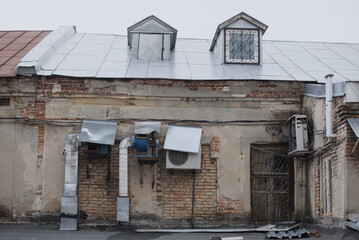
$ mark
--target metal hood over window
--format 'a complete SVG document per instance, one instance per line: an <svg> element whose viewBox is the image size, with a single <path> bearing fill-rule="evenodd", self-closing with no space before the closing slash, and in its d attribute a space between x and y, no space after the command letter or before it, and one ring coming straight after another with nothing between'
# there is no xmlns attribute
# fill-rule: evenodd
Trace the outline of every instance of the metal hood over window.
<svg viewBox="0 0 359 240"><path fill-rule="evenodd" d="M134 133L137 134L149 134L155 131L156 132L160 133L161 127L161 122L135 122L134 125L135 128Z"/></svg>
<svg viewBox="0 0 359 240"><path fill-rule="evenodd" d="M117 122L113 121L104 121L98 120L84 119L82 125L81 132L79 136L79 140L83 142L87 142L101 144L113 145L115 141L116 132L117 128Z"/></svg>
<svg viewBox="0 0 359 240"><path fill-rule="evenodd" d="M201 136L202 132L202 127L190 126L181 126L169 125L167 131L164 147L164 149L169 150L185 152L194 153L199 153L200 149Z"/></svg>

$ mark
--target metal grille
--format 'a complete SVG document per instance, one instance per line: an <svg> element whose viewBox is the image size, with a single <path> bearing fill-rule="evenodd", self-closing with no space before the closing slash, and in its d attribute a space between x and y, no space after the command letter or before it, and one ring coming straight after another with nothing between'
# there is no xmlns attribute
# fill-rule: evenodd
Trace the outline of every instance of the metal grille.
<svg viewBox="0 0 359 240"><path fill-rule="evenodd" d="M228 63L250 63L259 64L259 37L258 30L229 29L226 29L225 38L225 61Z"/></svg>
<svg viewBox="0 0 359 240"><path fill-rule="evenodd" d="M260 148L253 146L251 148L251 220L257 222L266 222L273 223L277 221L285 221L290 220L293 205L291 196L292 192L292 186L291 176L292 162L283 151L283 147L279 146L265 146L267 147L260 146Z"/></svg>
<svg viewBox="0 0 359 240"><path fill-rule="evenodd" d="M177 166L183 165L187 160L188 158L188 154L187 152L173 151L169 151L169 159L171 163Z"/></svg>

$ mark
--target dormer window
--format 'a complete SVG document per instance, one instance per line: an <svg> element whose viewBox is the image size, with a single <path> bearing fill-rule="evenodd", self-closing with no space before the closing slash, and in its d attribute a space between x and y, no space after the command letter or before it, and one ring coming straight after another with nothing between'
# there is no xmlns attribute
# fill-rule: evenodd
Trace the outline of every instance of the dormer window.
<svg viewBox="0 0 359 240"><path fill-rule="evenodd" d="M170 59L171 50L174 49L176 40L177 30L172 27L161 20L154 16L150 16L135 24L128 28L128 44L131 48L132 58L140 60L158 61L166 60Z"/></svg>
<svg viewBox="0 0 359 240"><path fill-rule="evenodd" d="M138 49L137 54L137 59L142 60L167 60L168 56L170 41L170 35L168 34L153 34L139 33Z"/></svg>
<svg viewBox="0 0 359 240"><path fill-rule="evenodd" d="M215 55L221 64L261 64L261 49L262 36L268 27L264 24L254 18L243 12L242 12L218 25L217 29L212 42L210 49Z"/></svg>
<svg viewBox="0 0 359 240"><path fill-rule="evenodd" d="M259 64L259 31L250 29L225 29L225 63L248 63Z"/></svg>

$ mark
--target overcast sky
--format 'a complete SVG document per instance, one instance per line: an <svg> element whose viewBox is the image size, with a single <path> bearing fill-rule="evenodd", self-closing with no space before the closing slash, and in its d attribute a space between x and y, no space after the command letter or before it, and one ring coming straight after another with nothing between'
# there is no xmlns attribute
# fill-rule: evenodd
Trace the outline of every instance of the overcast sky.
<svg viewBox="0 0 359 240"><path fill-rule="evenodd" d="M175 1L171 0L57 0L0 0L0 30L54 30L60 25L75 25L78 32L114 34L127 35L126 28L150 15L155 15L178 30L178 38L212 38L218 24L243 11L269 26L263 38L270 40L317 41L328 42L352 42L359 43L359 0L179 0Z"/></svg>

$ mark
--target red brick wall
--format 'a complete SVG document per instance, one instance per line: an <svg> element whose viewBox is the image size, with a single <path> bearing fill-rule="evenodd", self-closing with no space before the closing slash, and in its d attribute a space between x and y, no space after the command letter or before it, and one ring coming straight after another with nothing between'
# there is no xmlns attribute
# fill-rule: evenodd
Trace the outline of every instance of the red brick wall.
<svg viewBox="0 0 359 240"><path fill-rule="evenodd" d="M163 216L167 219L180 220L188 220L192 219L192 204L193 184L194 176L192 170L170 170L166 169L164 177L164 212ZM210 156L210 149L208 145L202 145L202 153L203 157L201 170L195 170L195 190L194 213L195 220L201 221L204 220L212 220L215 218L216 210L216 161L211 161Z"/></svg>
<svg viewBox="0 0 359 240"><path fill-rule="evenodd" d="M111 162L110 169L110 178L108 181L107 176L108 166L106 158L92 158L88 161L91 165L89 172L91 178L87 178L87 164L86 153L87 147L85 146L80 147L79 156L79 181L78 179L79 187L79 210L85 212L88 216L88 220L110 220L115 221L117 214L118 181L119 179L118 175L119 173L118 169L119 165L118 144L116 144L110 148L110 158Z"/></svg>

